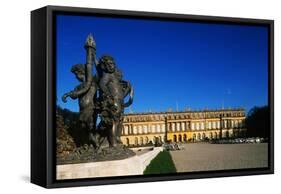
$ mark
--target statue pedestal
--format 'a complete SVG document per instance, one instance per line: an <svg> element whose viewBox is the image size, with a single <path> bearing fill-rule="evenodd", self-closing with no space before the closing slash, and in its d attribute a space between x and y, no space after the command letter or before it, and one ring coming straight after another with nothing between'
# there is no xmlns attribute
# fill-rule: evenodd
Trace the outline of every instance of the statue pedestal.
<svg viewBox="0 0 281 194"><path fill-rule="evenodd" d="M150 164L151 160L157 156L163 149L162 147L157 147L152 150L147 152L140 155L136 155L132 157L126 159L109 161L95 162L84 163L72 164L57 165L56 170L56 176L57 180L87 178L120 176L135 175L142 175L146 167Z"/></svg>

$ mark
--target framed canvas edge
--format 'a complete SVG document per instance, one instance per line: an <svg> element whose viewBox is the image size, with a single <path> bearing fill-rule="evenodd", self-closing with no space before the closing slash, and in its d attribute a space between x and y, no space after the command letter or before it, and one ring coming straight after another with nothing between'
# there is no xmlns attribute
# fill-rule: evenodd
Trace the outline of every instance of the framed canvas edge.
<svg viewBox="0 0 281 194"><path fill-rule="evenodd" d="M46 150L47 160L46 173L47 175L46 188L70 187L79 186L103 185L112 184L134 183L143 182L166 181L191 179L212 178L236 176L256 175L269 174L274 174L274 21L272 20L240 18L224 17L191 15L168 13L162 13L118 10L103 9L87 8L69 7L55 6L47 6L47 25L46 29L47 39L46 45L47 49L46 58L46 73L47 81L46 88L47 96L46 109L47 113L46 124L46 138L47 146ZM55 12L74 12L80 14L96 14L116 16L135 17L166 19L170 18L177 20L208 21L218 23L246 24L253 25L267 25L269 28L269 49L268 53L269 61L268 82L269 86L268 87L270 114L270 129L269 158L269 167L260 169L240 169L236 170L210 171L191 173L180 173L172 175L138 176L131 176L103 178L94 178L57 181L55 177L55 172L54 147L55 143L54 122L55 92L55 77L54 73L55 69L54 56L55 52L54 47L54 25L53 18Z"/></svg>

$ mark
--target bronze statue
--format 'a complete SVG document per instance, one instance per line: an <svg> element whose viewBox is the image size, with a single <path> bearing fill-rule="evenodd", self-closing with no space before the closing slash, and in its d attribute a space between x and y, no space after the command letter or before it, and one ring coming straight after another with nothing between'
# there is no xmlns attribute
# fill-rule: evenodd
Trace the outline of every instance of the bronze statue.
<svg viewBox="0 0 281 194"><path fill-rule="evenodd" d="M108 137L109 145L115 147L118 143L122 143L120 137L123 125L122 125L124 110L124 108L132 104L133 98L133 90L129 82L122 80L122 73L117 67L113 58L113 57L107 55L102 57L97 65L97 69L99 80L98 84L99 88L100 95L99 100L101 107L100 111L101 121L99 126L102 128L106 128L111 130L108 130ZM124 98L130 93L130 98L128 102L124 103Z"/></svg>
<svg viewBox="0 0 281 194"><path fill-rule="evenodd" d="M71 97L73 99L77 99L78 97L79 103L79 120L82 128L87 130L89 134L89 140L95 145L97 140L96 140L95 136L96 126L95 124L97 120L97 114L95 111L96 96L97 88L95 77L92 78L92 82L88 90L85 90L86 86L85 65L81 64L72 65L71 72L76 76L77 80L81 82L74 90L67 93L63 95L62 100L62 101L66 103L67 101L67 97Z"/></svg>
<svg viewBox="0 0 281 194"><path fill-rule="evenodd" d="M119 144L125 152L120 137L122 132L124 108L129 106L132 104L134 91L131 85L128 81L123 80L122 72L117 67L113 57L106 55L102 56L98 61L96 57L96 44L92 35L90 34L87 39L86 43L84 47L86 50L86 65L80 64L72 66L71 71L81 83L73 90L67 93L62 96L62 101L65 102L68 97L79 100L79 117L82 128L86 128L88 130L91 144L93 144L95 150L99 150L101 148L106 148L110 149L113 148L118 149ZM93 75L93 65L95 63L96 75ZM129 99L126 103L124 100L129 95ZM127 156L132 154L127 151L126 152ZM98 116L100 121L97 124Z"/></svg>

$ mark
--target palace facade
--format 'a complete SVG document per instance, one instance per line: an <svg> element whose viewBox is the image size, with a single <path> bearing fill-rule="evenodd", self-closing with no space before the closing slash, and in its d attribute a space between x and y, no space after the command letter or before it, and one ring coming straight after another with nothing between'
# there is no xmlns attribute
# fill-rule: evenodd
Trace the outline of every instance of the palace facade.
<svg viewBox="0 0 281 194"><path fill-rule="evenodd" d="M121 138L123 144L133 146L139 146L151 143L154 144L157 142L190 142L201 141L211 139L215 139L237 137L243 137L246 131L245 126L245 109L221 109L219 110L212 110L190 111L175 112L133 113L124 115L123 128Z"/></svg>

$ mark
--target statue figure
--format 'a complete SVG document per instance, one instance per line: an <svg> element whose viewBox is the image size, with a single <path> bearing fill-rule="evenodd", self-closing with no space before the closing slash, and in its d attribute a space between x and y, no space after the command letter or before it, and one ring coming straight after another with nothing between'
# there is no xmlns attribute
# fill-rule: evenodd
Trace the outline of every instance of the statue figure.
<svg viewBox="0 0 281 194"><path fill-rule="evenodd" d="M62 100L62 101L66 103L67 101L67 97L71 97L73 99L77 99L78 97L79 103L79 120L82 128L87 130L89 134L89 140L94 144L96 144L95 134L96 128L97 114L95 111L97 85L94 77L92 80L92 82L88 90L84 90L87 86L86 85L85 65L81 64L77 64L72 66L71 71L76 77L79 82L81 82L82 83L77 86L76 86L74 90L67 93L63 95Z"/></svg>
<svg viewBox="0 0 281 194"><path fill-rule="evenodd" d="M98 85L100 90L100 97L101 113L100 111L101 119L100 128L105 128L109 129L108 132L108 137L109 145L115 147L117 143L121 143L120 137L123 125L122 124L123 120L124 108L132 104L133 98L133 90L130 83L126 81L122 80L122 72L117 68L114 60L112 56L104 55L99 61L97 65L97 71L99 79ZM130 98L128 102L124 104L124 99L130 92Z"/></svg>
<svg viewBox="0 0 281 194"><path fill-rule="evenodd" d="M67 97L71 97L73 99L79 99L79 118L81 127L88 130L90 142L96 146L96 138L95 134L96 132L96 128L97 114L95 110L95 106L97 94L97 85L95 76L92 75L92 65L95 58L96 50L96 45L93 38L91 34L90 34L87 39L86 43L84 47L87 52L86 65L81 64L77 64L71 67L71 72L76 76L77 80L81 82L81 84L77 86L74 90L67 93L63 95L62 100L64 102L66 102Z"/></svg>
<svg viewBox="0 0 281 194"><path fill-rule="evenodd" d="M100 157L104 159L105 155L104 152L111 153L112 157L118 158L127 157L134 154L134 152L128 149L123 146L120 138L123 127L123 122L124 108L132 105L134 92L130 82L123 80L123 76L121 71L117 67L113 57L106 55L102 56L98 61L96 57L96 44L91 34L87 38L84 48L86 49L86 64L77 64L71 67L71 71L81 83L72 90L73 91L68 92L62 96L62 101L65 103L68 97L79 100L79 118L81 123L81 127L88 130L90 142L94 146L95 154L94 160ZM96 75L93 75L93 64L95 64L96 71ZM124 102L124 99L129 96L128 102ZM97 125L98 116L101 119ZM92 158L91 157L87 155L85 158ZM103 155L99 155L102 151Z"/></svg>

